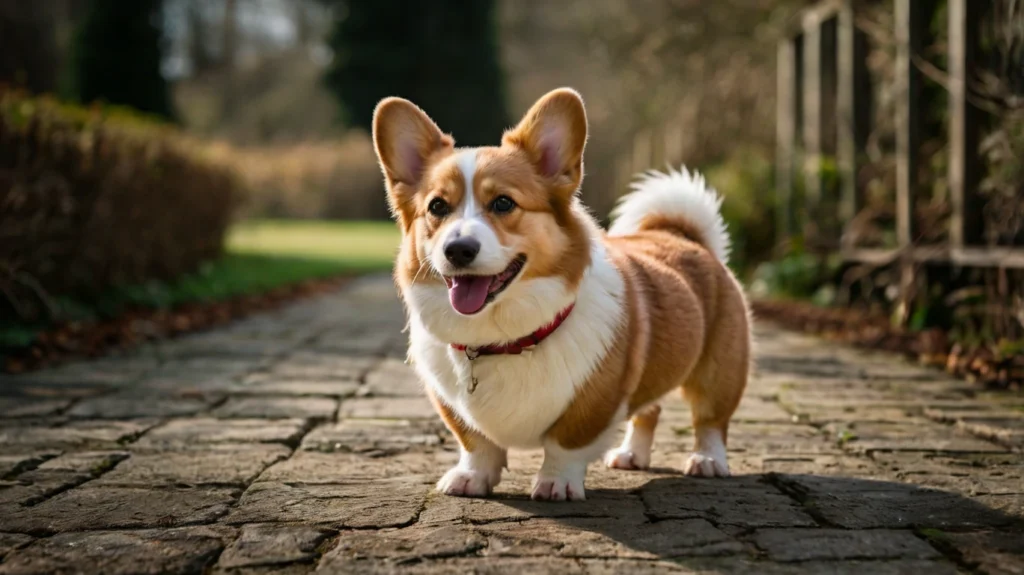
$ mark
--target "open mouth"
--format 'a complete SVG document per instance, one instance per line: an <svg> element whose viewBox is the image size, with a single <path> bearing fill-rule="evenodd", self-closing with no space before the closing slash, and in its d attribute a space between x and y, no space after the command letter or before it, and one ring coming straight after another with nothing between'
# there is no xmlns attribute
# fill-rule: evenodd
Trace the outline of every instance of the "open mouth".
<svg viewBox="0 0 1024 575"><path fill-rule="evenodd" d="M521 254L511 262L507 268L498 274L494 275L473 275L449 276L443 277L448 287L451 305L459 313L465 315L473 315L480 311L515 280L522 270L526 261L526 256Z"/></svg>

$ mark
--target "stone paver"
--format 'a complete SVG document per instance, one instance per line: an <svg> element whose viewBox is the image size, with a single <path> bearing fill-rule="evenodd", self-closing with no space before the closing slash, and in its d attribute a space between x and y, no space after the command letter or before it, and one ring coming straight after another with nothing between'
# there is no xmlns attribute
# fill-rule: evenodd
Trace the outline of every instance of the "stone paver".
<svg viewBox="0 0 1024 575"><path fill-rule="evenodd" d="M331 532L323 529L302 525L253 524L243 527L237 539L225 550L218 563L220 567L227 569L268 566L311 561L316 559L319 546L330 537Z"/></svg>
<svg viewBox="0 0 1024 575"><path fill-rule="evenodd" d="M459 458L454 441L435 416L404 356L403 313L388 278L369 278L338 292L208 332L148 346L135 353L0 380L0 573L210 573L224 575L339 573L851 573L1024 573L1024 397L979 392L969 384L885 354L856 351L764 325L758 326L758 369L730 430L732 479L687 479L678 472L694 442L688 407L674 395L666 401L650 472L627 473L591 466L585 503L549 504L529 501L527 488L542 459L537 452L512 452L506 478L489 500L442 497L431 490L438 477Z"/></svg>
<svg viewBox="0 0 1024 575"><path fill-rule="evenodd" d="M214 415L225 418L255 418L276 419L303 418L325 420L333 418L337 408L337 402L331 398L308 397L244 397L229 399L226 403L215 410Z"/></svg>
<svg viewBox="0 0 1024 575"><path fill-rule="evenodd" d="M180 529L101 532L95 533L67 533L40 540L0 564L0 574L71 574L89 572L109 574L166 573L201 573L205 567L213 564L224 545L224 541L232 539L232 534L222 528L197 527Z"/></svg>

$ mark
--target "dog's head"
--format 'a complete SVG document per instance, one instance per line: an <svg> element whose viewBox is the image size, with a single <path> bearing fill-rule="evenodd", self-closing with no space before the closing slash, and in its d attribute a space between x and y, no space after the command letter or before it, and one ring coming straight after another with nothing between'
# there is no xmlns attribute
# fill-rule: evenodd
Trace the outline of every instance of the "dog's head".
<svg viewBox="0 0 1024 575"><path fill-rule="evenodd" d="M396 266L396 276L407 303L434 334L468 344L494 343L496 337L515 339L533 331L570 302L589 262L588 220L579 217L576 197L583 175L583 154L587 133L587 121L582 100L574 90L562 89L551 92L536 102L517 126L504 134L500 146L460 149L421 109L405 99L385 98L375 109L373 125L374 144L386 180L389 203L403 233L402 249Z"/></svg>

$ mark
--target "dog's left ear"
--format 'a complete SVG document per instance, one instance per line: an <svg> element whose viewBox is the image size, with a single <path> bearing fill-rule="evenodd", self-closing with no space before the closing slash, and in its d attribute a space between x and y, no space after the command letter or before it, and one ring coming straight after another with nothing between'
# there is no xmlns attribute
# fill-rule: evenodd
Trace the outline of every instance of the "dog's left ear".
<svg viewBox="0 0 1024 575"><path fill-rule="evenodd" d="M527 152L539 173L545 178L566 198L571 197L579 187L583 177L583 156L587 135L587 117L582 99L576 91L568 88L561 88L548 93L535 103L516 127L504 134L503 143L519 147Z"/></svg>

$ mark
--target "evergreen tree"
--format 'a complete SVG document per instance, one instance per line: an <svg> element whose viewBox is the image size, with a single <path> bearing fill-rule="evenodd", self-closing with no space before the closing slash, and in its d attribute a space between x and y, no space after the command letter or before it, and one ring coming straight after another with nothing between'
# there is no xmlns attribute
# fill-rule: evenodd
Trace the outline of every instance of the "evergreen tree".
<svg viewBox="0 0 1024 575"><path fill-rule="evenodd" d="M174 117L168 85L161 72L162 18L162 0L93 0L80 26L76 31L71 56L70 76L67 88L68 96L83 103L98 101L127 106L167 118Z"/></svg>
<svg viewBox="0 0 1024 575"><path fill-rule="evenodd" d="M444 131L452 133L458 145L471 146L497 143L504 129L509 126L498 50L494 0L334 0L341 16L332 33L330 41L336 57L326 77L328 85L337 95L350 125L369 129L375 104L385 96L400 96L411 100L423 108Z"/></svg>

